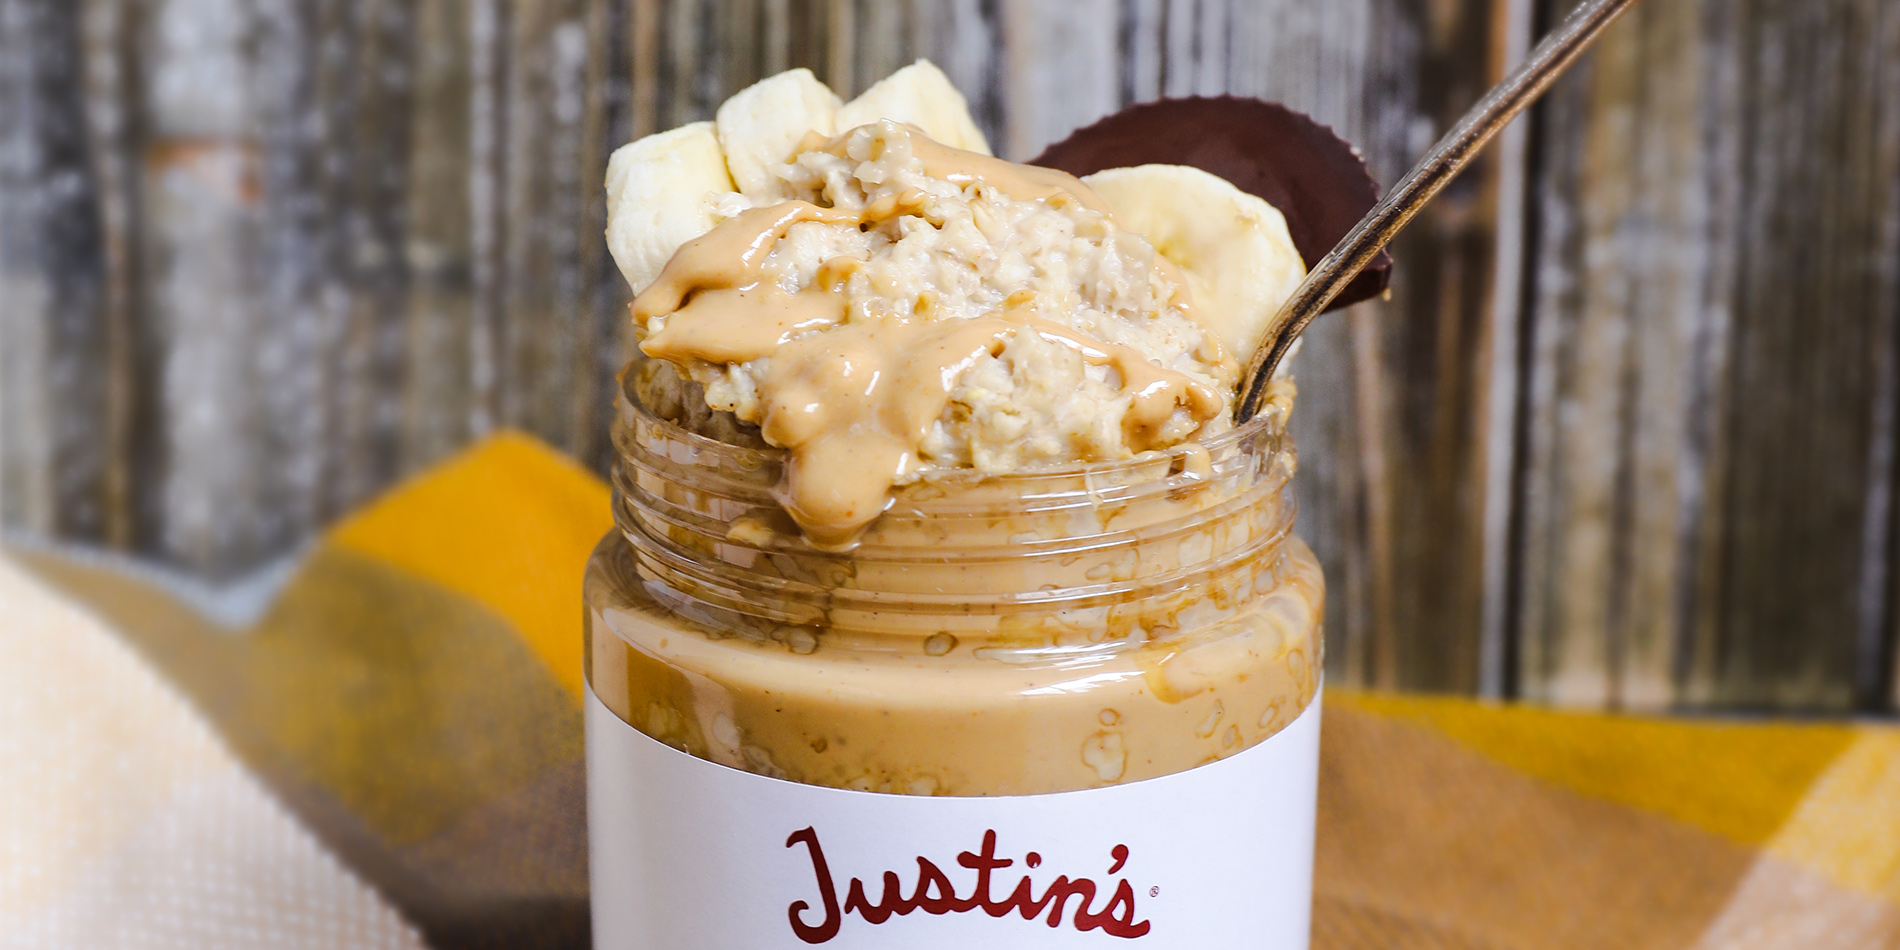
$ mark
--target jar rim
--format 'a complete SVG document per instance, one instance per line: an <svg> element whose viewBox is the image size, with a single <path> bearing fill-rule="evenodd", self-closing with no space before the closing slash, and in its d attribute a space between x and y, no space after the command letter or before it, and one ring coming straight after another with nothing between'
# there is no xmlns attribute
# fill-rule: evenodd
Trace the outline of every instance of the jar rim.
<svg viewBox="0 0 1900 950"><path fill-rule="evenodd" d="M664 417L641 400L629 372L623 372L613 433L618 462L613 473L615 520L650 580L684 598L674 610L687 613L701 606L774 618L868 612L887 617L916 612L941 617L1094 609L1212 585L1250 584L1251 572L1276 563L1292 528L1296 505L1286 491L1297 458L1284 426L1287 403L1282 399L1257 418L1200 443L1116 460L1055 465L997 476L963 469L896 488L890 503L848 550L813 547L784 513L780 492L783 450L739 445L701 434Z"/></svg>
<svg viewBox="0 0 1900 950"><path fill-rule="evenodd" d="M964 486L974 482L993 482L1006 485L1050 479L1066 479L1140 470L1162 459L1178 457L1193 446L1217 457L1245 444L1264 439L1274 444L1277 451L1291 451L1283 442L1287 417L1281 406L1269 403L1248 421L1205 440L1191 440L1166 448L1139 453L1127 458L1039 465L1013 472L985 473L970 469L936 469L927 483ZM641 423L661 429L668 437L747 468L784 462L786 451L776 446L754 447L738 445L696 432L657 414L641 400L631 386L630 371L640 362L638 357L621 370L618 379L622 404L639 417Z"/></svg>

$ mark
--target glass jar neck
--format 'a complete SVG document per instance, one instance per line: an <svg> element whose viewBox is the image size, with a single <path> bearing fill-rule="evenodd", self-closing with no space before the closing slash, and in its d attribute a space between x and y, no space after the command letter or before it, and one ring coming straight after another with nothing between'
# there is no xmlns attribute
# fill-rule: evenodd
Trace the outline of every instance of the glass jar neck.
<svg viewBox="0 0 1900 950"><path fill-rule="evenodd" d="M1241 427L1202 443L1125 460L988 476L962 471L937 474L898 489L892 503L849 552L821 551L807 544L776 499L783 456L775 449L738 446L698 435L656 415L623 382L613 424L615 515L647 592L682 618L716 629L752 629L797 647L805 636L899 639L972 636L1045 645L1156 636L1198 603L1235 607L1262 591L1261 567L1279 561L1295 516L1288 485L1296 455L1285 435L1284 400Z"/></svg>

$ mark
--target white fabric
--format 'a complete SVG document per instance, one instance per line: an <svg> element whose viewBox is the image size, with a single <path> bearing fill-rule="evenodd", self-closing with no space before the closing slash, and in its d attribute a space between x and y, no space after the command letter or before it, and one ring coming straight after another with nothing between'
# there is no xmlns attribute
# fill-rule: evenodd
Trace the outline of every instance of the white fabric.
<svg viewBox="0 0 1900 950"><path fill-rule="evenodd" d="M338 861L246 771L205 722L97 618L32 579L0 555L0 950L39 948L421 948L421 938L387 903Z"/></svg>

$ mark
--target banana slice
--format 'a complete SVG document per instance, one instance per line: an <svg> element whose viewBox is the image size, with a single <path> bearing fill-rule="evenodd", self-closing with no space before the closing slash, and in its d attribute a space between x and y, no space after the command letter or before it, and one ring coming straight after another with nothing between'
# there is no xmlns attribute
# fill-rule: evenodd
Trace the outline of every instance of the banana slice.
<svg viewBox="0 0 1900 950"><path fill-rule="evenodd" d="M945 145L986 155L992 154L986 140L971 118L966 101L942 71L928 60L921 59L878 82L840 109L837 115L837 129L843 131L884 119L915 125L931 138Z"/></svg>
<svg viewBox="0 0 1900 950"><path fill-rule="evenodd" d="M714 207L735 194L712 122L698 122L642 138L615 151L609 162L606 182L609 219L606 234L607 244L624 277L636 294L650 284L680 245L711 230L721 217Z"/></svg>
<svg viewBox="0 0 1900 950"><path fill-rule="evenodd" d="M841 100L806 68L797 68L767 78L728 98L716 111L715 128L719 145L723 150L727 167L741 194L763 203L781 197L772 166L785 162L805 135L814 130L828 137L835 133Z"/></svg>
<svg viewBox="0 0 1900 950"><path fill-rule="evenodd" d="M1156 164L1104 170L1081 179L1109 203L1121 228L1145 234L1160 254L1184 272L1199 320L1216 333L1234 357L1244 361L1265 332L1268 321L1304 278L1306 270L1281 213L1267 202L1210 173L1192 167Z"/></svg>

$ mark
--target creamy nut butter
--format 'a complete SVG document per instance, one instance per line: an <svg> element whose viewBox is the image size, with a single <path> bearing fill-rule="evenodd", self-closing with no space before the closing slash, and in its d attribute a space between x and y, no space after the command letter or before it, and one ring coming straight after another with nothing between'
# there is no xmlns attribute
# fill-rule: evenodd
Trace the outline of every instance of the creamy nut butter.
<svg viewBox="0 0 1900 950"><path fill-rule="evenodd" d="M1088 788L1171 774L1239 752L1277 733L1311 702L1318 686L1322 581L1311 552L1291 533L1293 453L1282 428L1290 386L1281 383L1276 403L1253 424L1171 453L1002 476L945 477L906 485L849 552L827 552L804 543L777 503L784 453L723 444L681 429L623 395L615 430L617 531L597 549L587 577L588 679L601 703L646 735L693 755L760 774L831 787L922 795L1018 795Z"/></svg>
<svg viewBox="0 0 1900 950"><path fill-rule="evenodd" d="M844 106L805 73L771 78L720 108L719 128L666 132L616 157L608 188L626 215L688 214L610 237L638 292L631 307L641 354L623 371L613 430L615 524L587 566L585 597L590 813L596 942L603 947L905 946L1305 946L1311 871L1323 585L1315 557L1292 532L1291 380L1275 381L1266 410L1243 426L1232 425L1234 327L1259 323L1207 311L1202 298L1271 308L1280 291L1232 282L1301 272L1277 211L1211 176L1149 165L1106 180L1130 207L1146 182L1175 182L1228 203L1206 210L1142 203L1142 215L1219 213L1251 242L1207 271L1177 263L1191 218L1144 237L1084 180L940 144L926 130L948 85L920 63ZM967 117L940 124L980 149ZM738 157L755 140L781 151ZM839 130L836 115L876 119ZM723 148L730 171L703 165Z"/></svg>

